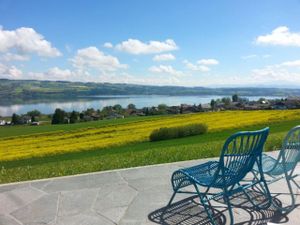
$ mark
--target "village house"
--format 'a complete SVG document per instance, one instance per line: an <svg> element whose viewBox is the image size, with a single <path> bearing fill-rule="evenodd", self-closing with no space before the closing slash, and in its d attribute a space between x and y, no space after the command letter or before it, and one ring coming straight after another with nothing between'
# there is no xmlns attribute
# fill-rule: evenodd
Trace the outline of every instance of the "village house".
<svg viewBox="0 0 300 225"><path fill-rule="evenodd" d="M0 120L0 126L2 126L6 125L6 121L4 120Z"/></svg>

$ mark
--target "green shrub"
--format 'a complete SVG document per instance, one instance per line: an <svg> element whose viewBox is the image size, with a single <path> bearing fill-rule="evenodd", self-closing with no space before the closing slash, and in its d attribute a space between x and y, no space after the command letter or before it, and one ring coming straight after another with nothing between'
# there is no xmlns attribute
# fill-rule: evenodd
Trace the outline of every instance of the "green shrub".
<svg viewBox="0 0 300 225"><path fill-rule="evenodd" d="M171 139L184 137L198 135L203 134L207 132L208 128L206 124L192 124L190 125L174 127L167 128L165 127L152 131L149 138L150 138L150 141L157 141Z"/></svg>

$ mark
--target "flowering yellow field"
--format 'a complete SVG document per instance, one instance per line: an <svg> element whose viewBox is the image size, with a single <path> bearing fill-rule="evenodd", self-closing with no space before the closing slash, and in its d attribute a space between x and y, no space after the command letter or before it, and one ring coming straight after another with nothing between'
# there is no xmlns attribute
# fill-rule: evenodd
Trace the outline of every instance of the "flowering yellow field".
<svg viewBox="0 0 300 225"><path fill-rule="evenodd" d="M280 111L273 110L269 111L233 111L215 112L169 116L151 120L129 122L125 124L109 125L99 128L86 128L72 131L60 132L60 131L41 134L34 134L26 136L13 137L0 139L0 160L11 160L31 157L48 155L79 151L103 148L103 149L119 145L125 145L129 143L145 141L148 140L149 134L155 129L162 127L167 127L178 126L196 123L204 123L208 125L209 131L213 131L247 126L257 124L266 124L269 122L273 122L285 120L300 120L300 110L284 110Z"/></svg>

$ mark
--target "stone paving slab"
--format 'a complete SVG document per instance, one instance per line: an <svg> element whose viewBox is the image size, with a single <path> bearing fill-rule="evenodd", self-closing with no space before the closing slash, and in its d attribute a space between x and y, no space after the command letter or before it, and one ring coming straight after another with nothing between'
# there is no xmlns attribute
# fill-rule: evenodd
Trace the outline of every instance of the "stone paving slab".
<svg viewBox="0 0 300 225"><path fill-rule="evenodd" d="M10 184L0 185L0 225L98 225L105 225L118 224L123 225L162 224L160 220L164 208L173 193L170 181L172 172L182 167L191 166L204 162L208 160L193 160L188 161L142 167L86 174ZM268 222L295 225L300 224L300 206L285 216L272 207L266 210L258 211L245 207L241 208L234 207L236 224L267 224ZM206 215L198 204L196 198L185 195L178 195L172 207L166 213L165 224L208 224ZM286 185L283 180L270 185L271 192L285 205L290 203ZM228 212L222 203L217 201L214 204L218 220L222 223L228 222ZM240 201L236 204L248 204L248 199L236 198L232 201ZM297 197L297 203L300 204L299 191L295 187L295 193ZM300 165L296 172L300 172Z"/></svg>

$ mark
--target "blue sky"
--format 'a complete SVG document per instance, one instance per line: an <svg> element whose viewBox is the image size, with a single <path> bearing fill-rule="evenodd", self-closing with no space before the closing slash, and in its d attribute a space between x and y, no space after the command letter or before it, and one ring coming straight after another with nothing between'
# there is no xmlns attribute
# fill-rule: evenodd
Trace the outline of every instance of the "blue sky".
<svg viewBox="0 0 300 225"><path fill-rule="evenodd" d="M113 1L29 1L0 0L0 78L110 82L164 85L199 86L271 86L300 87L300 0L280 1L275 0L261 1L174 1Z"/></svg>

